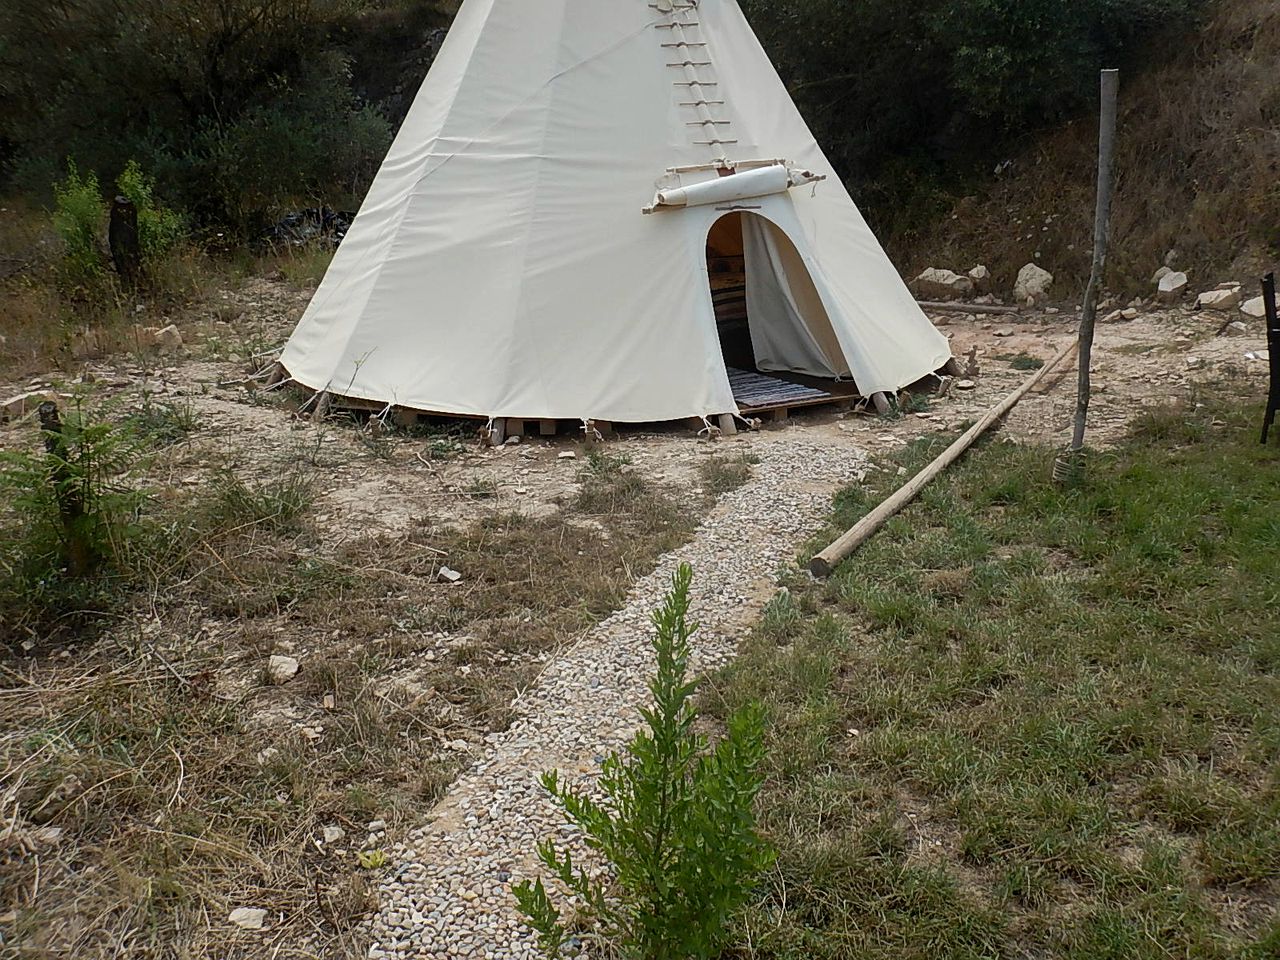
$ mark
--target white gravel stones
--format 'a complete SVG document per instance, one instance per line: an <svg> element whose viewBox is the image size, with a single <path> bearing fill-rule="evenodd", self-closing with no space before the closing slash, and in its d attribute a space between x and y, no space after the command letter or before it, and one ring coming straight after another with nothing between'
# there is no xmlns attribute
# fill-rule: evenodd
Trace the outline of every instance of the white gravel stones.
<svg viewBox="0 0 1280 960"><path fill-rule="evenodd" d="M795 429L752 435L743 445L760 458L747 485L723 497L689 543L663 558L654 571L634 584L626 604L546 669L536 686L514 704L517 718L507 731L489 738L482 756L435 809L432 822L410 833L405 846L389 850L392 864L380 886L381 913L372 921L370 958L495 958L529 960L537 956L534 940L519 918L509 887L540 872L534 852L537 840L551 835L573 847L577 839L537 782L543 770L557 768L567 784L591 785L607 753L622 746L640 724L638 709L647 699L646 683L651 671L649 613L661 599L677 564L688 561L694 568L695 616L702 626L695 639L695 669L703 673L725 664L769 597L779 571L793 563L796 546L824 517L835 489L864 476L867 460L851 439Z"/></svg>

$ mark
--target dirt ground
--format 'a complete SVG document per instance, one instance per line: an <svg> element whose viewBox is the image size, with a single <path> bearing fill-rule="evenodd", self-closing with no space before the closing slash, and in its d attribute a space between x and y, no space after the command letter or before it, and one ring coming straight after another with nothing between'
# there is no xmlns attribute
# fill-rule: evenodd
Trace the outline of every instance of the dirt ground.
<svg viewBox="0 0 1280 960"><path fill-rule="evenodd" d="M66 397L85 390L108 410L136 408L145 392L153 401L188 405L200 424L188 438L165 448L147 463L145 481L150 487L190 493L197 504L218 475L229 471L247 483L269 481L302 462L311 465L320 482L310 513L316 535L305 555L338 558L354 545L370 545L416 544L414 532L428 528L483 529L497 516L516 515L536 520L565 515L567 503L582 491L587 452L579 436L531 437L496 448L481 445L472 427L379 435L351 417L312 421L286 391L266 392L257 377L303 311L312 291L269 280L253 280L175 318L184 343L170 353L141 352L86 360L67 370L0 384L0 401L30 389ZM622 426L599 449L635 476L697 512L716 500L705 466L727 458L745 462L782 430L852 439L873 456L926 434L958 434L1069 342L1077 327L1074 309L1063 304L1059 311L992 317L939 313L932 317L962 363L972 350L978 370L940 396L924 393L906 402L907 413L896 420L817 407L736 437L708 441L679 425ZM328 662L348 623L310 623L291 609L246 623L232 614L188 610L180 618L141 603L94 644L43 648L38 641L14 652L4 670L19 680L5 691L38 714L40 693L65 680L118 670L125 651L136 658L140 642L156 654L145 661L158 675L195 655L220 697L251 697L262 751L284 734L310 741L325 737L327 703L318 703L311 688L262 686L265 659L272 653ZM1247 320L1246 335L1218 336L1229 316L1146 306L1133 321L1100 325L1095 350L1089 443L1105 447L1143 406L1190 399L1226 380L1266 377L1265 334L1259 321ZM379 691L395 691L397 717L429 697L442 682L427 664L445 662L464 678L507 660L501 649L469 664L458 653L471 639L464 628L423 630L408 659L378 673ZM1068 360L1017 406L1000 430L1008 438L1060 445L1068 439L1074 404L1075 364ZM424 721L435 733L427 760L436 764L439 791L489 731L481 714L444 705ZM13 806L21 771L9 770L1 793L0 831L10 842L26 830L25 850L43 844ZM39 442L31 416L0 424L0 449L31 449ZM595 539L608 540L615 532L609 514L568 517L565 528L580 527ZM429 575L387 589L400 602L413 590L445 590ZM614 575L624 583L631 577L624 557ZM552 655L544 648L531 658L533 668Z"/></svg>
<svg viewBox="0 0 1280 960"><path fill-rule="evenodd" d="M572 462L557 461L556 453L577 448L577 437L525 438L522 444L493 449L481 446L464 424L460 431L465 451L442 464L422 462L420 440L392 436L373 451L350 421L312 422L281 396L264 392L249 371L283 343L308 302L311 290L258 279L218 295L216 303L191 310L177 322L185 343L176 353L104 357L20 381L0 382L0 399L33 389L67 393L90 380L94 397L136 401L143 391L158 399L184 399L198 412L202 428L165 463L173 482L196 486L214 462L252 474L273 468L283 455L321 450L332 474L319 511L336 540L352 529L399 530L413 517L443 510L461 522L482 512L466 491L490 487L498 501L537 515L573 486ZM1104 446L1141 405L1186 398L1222 379L1266 378L1266 340L1262 322L1241 316L1148 304L1134 321L1099 325L1094 352L1090 443ZM818 409L799 412L783 425L764 428L856 432L870 451L926 432L950 430L984 412L1031 373L1010 361L1017 356L1048 360L1073 337L1078 319L1065 305L1055 314L1029 309L1023 314L997 317L935 312L930 317L952 343L953 354L962 360L975 348L979 371L972 389L953 389L943 399L924 394L929 408L895 421ZM680 425L622 426L606 448L624 454L653 479L684 483L708 448ZM1074 404L1075 364L1068 358L1013 411L1002 430L1016 439L1056 442L1067 437ZM0 425L0 446L17 448L31 443L31 425L19 421ZM1215 333L1230 319L1245 319L1248 333L1222 337ZM748 451L754 439L747 433L724 443Z"/></svg>

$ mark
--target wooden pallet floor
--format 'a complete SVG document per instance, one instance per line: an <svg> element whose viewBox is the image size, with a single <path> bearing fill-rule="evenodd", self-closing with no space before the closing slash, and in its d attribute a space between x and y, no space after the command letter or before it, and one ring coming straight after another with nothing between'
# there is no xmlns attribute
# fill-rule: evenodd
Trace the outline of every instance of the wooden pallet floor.
<svg viewBox="0 0 1280 960"><path fill-rule="evenodd" d="M743 414L786 408L799 407L832 402L840 398L836 393L756 371L750 371L730 367L728 371L730 385L736 402Z"/></svg>

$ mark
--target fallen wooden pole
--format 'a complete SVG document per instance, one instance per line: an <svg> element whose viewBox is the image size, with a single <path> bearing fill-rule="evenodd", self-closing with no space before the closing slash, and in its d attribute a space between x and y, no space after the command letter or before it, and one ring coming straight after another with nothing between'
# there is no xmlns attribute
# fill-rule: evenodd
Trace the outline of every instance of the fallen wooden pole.
<svg viewBox="0 0 1280 960"><path fill-rule="evenodd" d="M1006 414L1055 367L1076 350L1078 343L1077 337L1023 384L994 407L923 470L832 544L812 558L808 568L815 577L827 577L841 561L849 556L878 530L882 525L899 512L917 496L923 488L954 462L993 424Z"/></svg>
<svg viewBox="0 0 1280 960"><path fill-rule="evenodd" d="M957 301L948 302L917 301L918 305L924 309L945 312L962 312L978 314L998 314L1002 315L1019 313L1021 308L1013 306L975 304Z"/></svg>

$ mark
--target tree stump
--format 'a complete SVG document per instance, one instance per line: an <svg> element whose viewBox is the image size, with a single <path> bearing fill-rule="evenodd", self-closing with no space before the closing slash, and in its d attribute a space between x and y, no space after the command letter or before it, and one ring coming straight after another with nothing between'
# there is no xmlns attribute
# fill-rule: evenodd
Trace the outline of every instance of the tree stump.
<svg viewBox="0 0 1280 960"><path fill-rule="evenodd" d="M141 252L137 208L131 201L122 196L116 196L111 205L108 238L111 255L116 272L125 283L131 286L135 284L141 271Z"/></svg>

